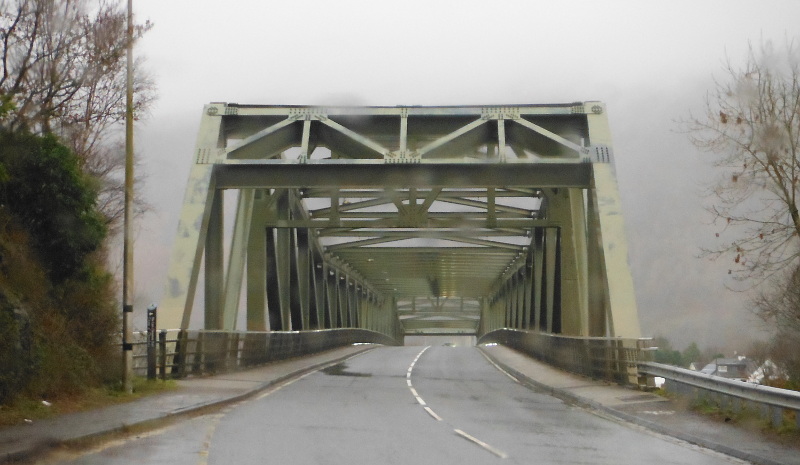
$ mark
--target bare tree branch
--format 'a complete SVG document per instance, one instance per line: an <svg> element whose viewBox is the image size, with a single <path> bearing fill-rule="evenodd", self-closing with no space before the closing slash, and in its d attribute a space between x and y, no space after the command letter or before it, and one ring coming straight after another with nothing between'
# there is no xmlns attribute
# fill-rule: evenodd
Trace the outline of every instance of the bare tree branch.
<svg viewBox="0 0 800 465"><path fill-rule="evenodd" d="M800 168L800 50L792 41L777 49L768 41L756 49L751 45L744 67L736 67L728 60L723 81L717 81L707 96L704 114L684 122L691 141L698 147L715 155L714 163L720 170L720 176L709 186L708 197L711 202L707 209L721 228L717 235L720 239L718 246L703 250L705 255L715 257L730 256L733 262L730 273L740 280L763 280L800 259L800 216L797 206Z"/></svg>
<svg viewBox="0 0 800 465"><path fill-rule="evenodd" d="M113 154L121 136L120 124L125 118L126 46L126 14L117 3L110 0L5 0L0 3L0 97L14 106L0 121L0 126L8 130L22 129L37 133L54 133L83 160L84 169L98 177L103 185L101 209L112 224L120 217L122 204L115 196L122 196L122 192L115 187L122 159ZM134 115L138 118L145 114L155 98L155 86L151 78L144 73L141 60L136 60L134 75ZM135 27L135 40L152 28L150 22Z"/></svg>

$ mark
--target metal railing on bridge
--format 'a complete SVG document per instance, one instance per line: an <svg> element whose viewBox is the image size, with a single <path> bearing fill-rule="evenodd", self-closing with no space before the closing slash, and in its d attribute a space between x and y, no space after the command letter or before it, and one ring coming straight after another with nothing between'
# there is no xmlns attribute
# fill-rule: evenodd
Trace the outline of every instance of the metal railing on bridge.
<svg viewBox="0 0 800 465"><path fill-rule="evenodd" d="M364 329L327 329L329 330L255 332L206 330L160 330L155 343L148 343L146 332L134 333L134 370L137 375L166 379L167 377L178 378L194 375L230 372L284 359L307 355L343 346L359 343L371 343L396 346L399 342L380 333Z"/></svg>
<svg viewBox="0 0 800 465"><path fill-rule="evenodd" d="M645 380L640 377L637 367L638 362L650 360L652 351L648 350L652 340L645 338L574 337L505 328L489 332L478 339L478 344L497 343L510 347L551 365L571 372L597 379L602 379L622 384L644 385Z"/></svg>

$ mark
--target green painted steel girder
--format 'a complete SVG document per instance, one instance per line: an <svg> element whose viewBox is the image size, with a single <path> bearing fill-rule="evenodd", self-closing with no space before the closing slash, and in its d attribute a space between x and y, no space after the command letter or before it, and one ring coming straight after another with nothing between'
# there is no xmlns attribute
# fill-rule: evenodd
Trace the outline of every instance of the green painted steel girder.
<svg viewBox="0 0 800 465"><path fill-rule="evenodd" d="M210 329L297 330L337 327L365 327L399 338L403 334L478 334L503 326L575 335L639 337L639 325L632 288L605 106L598 101L563 104L437 107L335 107L247 105L212 103L205 107L170 266L159 322L163 328L187 328L198 323ZM192 312L203 267L203 318ZM237 212L231 228L226 231L225 211ZM237 207L225 207L224 191Z"/></svg>

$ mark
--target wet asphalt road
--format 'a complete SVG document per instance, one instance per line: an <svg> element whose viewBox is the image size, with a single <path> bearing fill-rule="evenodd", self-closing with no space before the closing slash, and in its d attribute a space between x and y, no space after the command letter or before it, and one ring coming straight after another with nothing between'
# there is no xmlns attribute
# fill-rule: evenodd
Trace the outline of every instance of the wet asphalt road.
<svg viewBox="0 0 800 465"><path fill-rule="evenodd" d="M46 463L99 465L138 464L202 465L283 463L288 464L480 464L493 463L534 464L727 464L743 462L597 415L522 386L490 364L476 348L427 347L380 348L321 371L313 373L217 413L201 416L149 433L103 445L92 450L51 458Z"/></svg>

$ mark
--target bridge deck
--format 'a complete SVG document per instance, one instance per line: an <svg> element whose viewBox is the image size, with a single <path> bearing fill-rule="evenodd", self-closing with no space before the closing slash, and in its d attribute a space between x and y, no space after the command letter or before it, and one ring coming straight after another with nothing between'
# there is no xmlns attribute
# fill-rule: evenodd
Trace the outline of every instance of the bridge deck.
<svg viewBox="0 0 800 465"><path fill-rule="evenodd" d="M255 396L292 373L304 371L364 350L364 346L356 346L242 372L180 381L181 389L163 394L156 399L146 398L123 405L71 415L0 430L0 463L9 458L29 458L41 452L42 444L64 441L74 441L118 431L147 421L152 428L159 425L152 420L163 420L179 414L188 419L192 410L203 409L210 414L188 422L183 430L196 432L198 442L205 440L206 428L197 422L219 423L222 417L207 407L218 402L221 408L236 399ZM702 440L704 445L748 459L764 463L800 464L800 449L770 442L763 438L725 423L712 421L681 411L667 401L652 402L652 396L570 375L521 356L515 352L497 346L484 349L497 361L538 384L538 389L554 392L557 396L601 409L606 413L650 427L656 427L669 434ZM442 391L432 385L456 377L436 371L449 367L463 370L465 361L454 363L447 361L447 354L470 349L434 348L422 355L412 371L412 383L419 394L439 416L451 411L452 407L467 408L463 411L453 410L447 421L458 421L460 416L475 411L449 395L439 398ZM85 463L141 463L156 453L163 434L182 429L173 427L149 434L136 433L141 439L131 438L95 448L80 459ZM406 347L395 353L388 349L378 349L370 358L386 353L400 354L402 373L392 377L403 397L402 403L417 412L421 421L437 423L415 400L405 381L406 368L422 347ZM679 462L678 457L687 458L682 463L730 463L730 460L677 446L674 441L669 444L671 462ZM379 373L361 362L359 356L338 372L330 372L328 379L338 378L350 384L371 379L357 374ZM202 446L169 441L170 447L159 449L169 454L174 464L187 459L195 464ZM482 462L492 459L491 453L463 439L457 446L470 451L471 457L487 454ZM503 382L516 391L509 379L497 372L492 376L489 370L485 374L495 382ZM477 430L468 431L462 424L463 431L508 454L512 449L503 450L487 441L488 436L478 437ZM561 438L557 454L569 462L568 447ZM389 358L377 357L382 370L390 369L392 354ZM624 453L627 443L613 442L613 448ZM354 391L359 398L370 397L370 392ZM557 407L558 401L550 400L545 405ZM298 383L283 389L304 388ZM324 396L317 401L336 401ZM144 450L148 445L156 445L154 450ZM499 390L492 395L504 396ZM653 451L664 450L655 445ZM684 454L700 454L688 458Z"/></svg>

